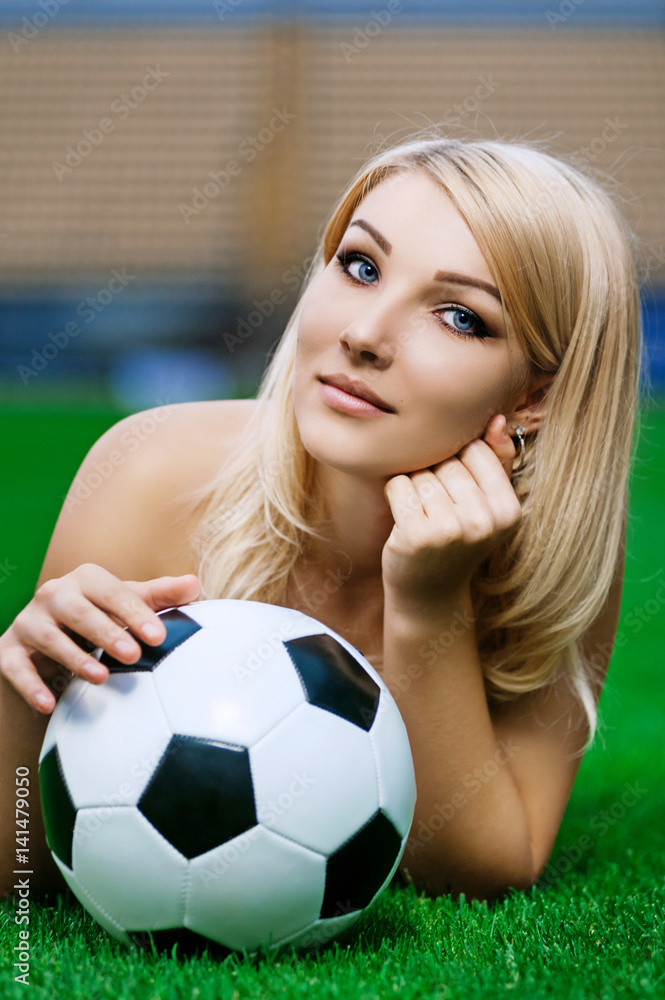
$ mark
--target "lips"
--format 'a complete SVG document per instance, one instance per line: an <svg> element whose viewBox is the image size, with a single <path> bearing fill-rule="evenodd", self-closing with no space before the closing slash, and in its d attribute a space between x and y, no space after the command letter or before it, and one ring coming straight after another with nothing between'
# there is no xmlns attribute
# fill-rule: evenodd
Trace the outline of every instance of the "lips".
<svg viewBox="0 0 665 1000"><path fill-rule="evenodd" d="M357 397L363 399L388 412L395 412L393 407L371 390L369 386L363 381L352 379L342 373L323 376L320 376L320 381L335 387L341 390Z"/></svg>

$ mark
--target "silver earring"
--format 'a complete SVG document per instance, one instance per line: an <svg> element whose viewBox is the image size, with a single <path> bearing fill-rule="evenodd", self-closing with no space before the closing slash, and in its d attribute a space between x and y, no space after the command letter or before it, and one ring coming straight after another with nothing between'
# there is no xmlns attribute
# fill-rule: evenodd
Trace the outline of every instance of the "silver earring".
<svg viewBox="0 0 665 1000"><path fill-rule="evenodd" d="M521 470L525 461L525 440L526 430L522 425L515 427L514 432L518 439L520 450L520 458L518 466L514 471L516 472Z"/></svg>

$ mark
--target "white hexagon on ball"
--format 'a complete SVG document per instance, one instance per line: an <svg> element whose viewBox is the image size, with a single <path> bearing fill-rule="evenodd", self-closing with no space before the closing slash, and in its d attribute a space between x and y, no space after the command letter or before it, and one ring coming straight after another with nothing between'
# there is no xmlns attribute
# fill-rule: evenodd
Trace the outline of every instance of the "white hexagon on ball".
<svg viewBox="0 0 665 1000"><path fill-rule="evenodd" d="M257 817L263 825L326 855L335 850L364 825L378 808L379 803L374 757L367 732L331 712L309 704L302 704L249 751L255 790Z"/></svg>
<svg viewBox="0 0 665 1000"><path fill-rule="evenodd" d="M161 613L168 635L160 647L143 646L140 662L128 666L101 655L112 675L101 687L73 680L53 712L40 756L39 778L48 847L68 884L101 925L123 941L141 943L146 931L155 931L157 944L216 942L226 947L254 950L262 945L322 943L355 921L395 873L413 815L415 783L406 729L384 683L355 647L316 620L291 609L252 602L223 600L198 602Z"/></svg>
<svg viewBox="0 0 665 1000"><path fill-rule="evenodd" d="M271 942L309 926L318 917L324 892L326 862L323 856L258 825L235 839L191 861L186 920L186 926L230 948L256 948L262 943Z"/></svg>

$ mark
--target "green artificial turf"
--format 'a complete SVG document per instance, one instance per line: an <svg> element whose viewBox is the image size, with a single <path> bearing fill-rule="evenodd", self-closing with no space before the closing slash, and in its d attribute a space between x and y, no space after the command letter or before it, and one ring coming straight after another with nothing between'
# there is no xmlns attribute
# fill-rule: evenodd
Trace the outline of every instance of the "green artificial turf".
<svg viewBox="0 0 665 1000"><path fill-rule="evenodd" d="M664 927L665 875L663 712L665 536L662 513L665 494L665 410L654 404L643 416L642 434L632 480L631 516L620 637L601 701L602 735L584 759L552 856L541 881L527 893L514 892L492 904L419 896L412 888L393 884L354 928L333 944L309 954L265 954L251 959L236 954L225 960L158 955L128 950L108 936L68 893L30 904L30 989L14 981L13 950L19 942L12 901L0 904L0 997L67 998L143 998L189 1000L263 998L451 998L622 998L665 997ZM61 501L88 447L120 414L109 411L20 412L0 409L3 486L0 496L0 587L3 630L30 597Z"/></svg>

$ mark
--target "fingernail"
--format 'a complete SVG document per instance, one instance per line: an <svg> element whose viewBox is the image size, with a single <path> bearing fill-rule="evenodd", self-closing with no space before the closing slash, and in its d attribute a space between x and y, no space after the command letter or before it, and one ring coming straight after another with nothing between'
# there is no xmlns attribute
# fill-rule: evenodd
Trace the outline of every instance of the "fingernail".
<svg viewBox="0 0 665 1000"><path fill-rule="evenodd" d="M157 639L160 635L160 629L156 626L152 624L146 624L142 626L140 630L143 636L148 640L153 639Z"/></svg>
<svg viewBox="0 0 665 1000"><path fill-rule="evenodd" d="M101 664L96 661L85 664L83 668L83 675L89 680L99 680L106 677L106 670Z"/></svg>
<svg viewBox="0 0 665 1000"><path fill-rule="evenodd" d="M52 705L52 698L47 694L43 692L38 692L34 698L35 703L39 708L46 709L50 709Z"/></svg>
<svg viewBox="0 0 665 1000"><path fill-rule="evenodd" d="M113 644L113 648L116 653L122 656L129 655L135 653L135 648L133 644L126 640L119 640Z"/></svg>

